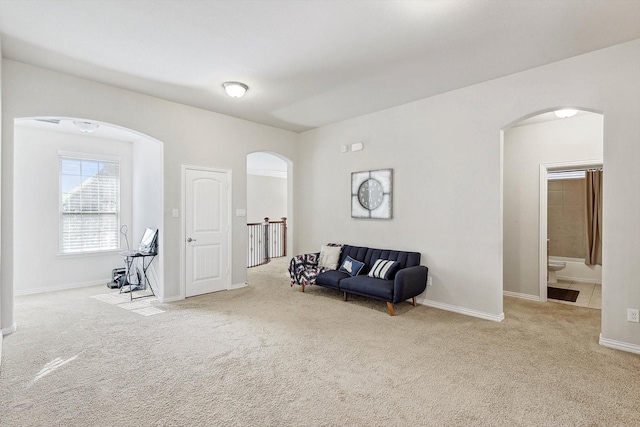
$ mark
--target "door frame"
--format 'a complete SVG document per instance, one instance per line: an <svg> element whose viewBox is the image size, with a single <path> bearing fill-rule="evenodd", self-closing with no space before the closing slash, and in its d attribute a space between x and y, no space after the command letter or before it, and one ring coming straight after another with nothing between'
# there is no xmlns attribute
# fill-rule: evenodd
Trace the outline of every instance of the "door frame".
<svg viewBox="0 0 640 427"><path fill-rule="evenodd" d="M540 164L539 207L540 207L539 216L539 271L540 301L547 302L547 251L548 221L547 217L548 211L548 173L553 171L578 170L593 168L603 168L603 159L596 159L592 160Z"/></svg>
<svg viewBox="0 0 640 427"><path fill-rule="evenodd" d="M187 170L222 173L226 174L227 182L228 221L227 225L228 229L227 254L227 268L230 273L228 276L227 291L232 285L232 230L232 174L230 169L225 169L213 168L189 165L181 165L181 230L180 235L181 239L180 252L180 295L181 299L186 299L186 202L186 174Z"/></svg>

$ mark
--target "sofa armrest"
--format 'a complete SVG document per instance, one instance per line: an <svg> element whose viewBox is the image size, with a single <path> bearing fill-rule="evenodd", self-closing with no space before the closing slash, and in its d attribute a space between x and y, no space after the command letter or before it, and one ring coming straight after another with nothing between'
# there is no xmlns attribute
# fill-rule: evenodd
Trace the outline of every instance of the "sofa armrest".
<svg viewBox="0 0 640 427"><path fill-rule="evenodd" d="M302 285L303 283L302 276L306 271L307 269L318 268L319 252L315 252L317 253L312 253L297 255L292 258L290 262L288 270L291 280L291 285L295 284Z"/></svg>
<svg viewBox="0 0 640 427"><path fill-rule="evenodd" d="M427 266L414 266L399 270L396 275L394 281L393 303L397 303L415 297L420 294L426 289L428 270Z"/></svg>

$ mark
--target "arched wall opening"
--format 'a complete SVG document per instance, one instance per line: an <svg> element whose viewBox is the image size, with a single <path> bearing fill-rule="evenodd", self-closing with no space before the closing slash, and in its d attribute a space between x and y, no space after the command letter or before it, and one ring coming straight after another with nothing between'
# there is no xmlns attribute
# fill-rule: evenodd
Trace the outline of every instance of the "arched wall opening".
<svg viewBox="0 0 640 427"><path fill-rule="evenodd" d="M504 295L540 301L547 301L548 228L549 197L554 198L551 203L552 226L559 227L569 214L576 223L583 220L583 200L572 199L565 204L560 198L566 194L555 189L549 196L547 182L548 172L563 170L584 170L588 168L603 166L604 149L604 116L599 112L585 108L579 109L577 114L568 118L558 118L553 114L560 108L552 108L527 115L502 129L502 208L503 230L503 285ZM584 224L579 224L567 229L567 233L576 235L566 237L567 244L575 253L583 242L573 228L579 230ZM580 304L584 303L585 293L581 298ZM554 237L560 235L554 229ZM578 276L577 280L588 280ZM581 196L579 192L570 194ZM555 240L553 248L558 246Z"/></svg>
<svg viewBox="0 0 640 427"><path fill-rule="evenodd" d="M247 223L260 222L266 217L278 221L285 216L287 224L286 255L291 255L293 248L293 226L294 222L293 207L293 162L286 157L275 152L265 151L247 153Z"/></svg>
<svg viewBox="0 0 640 427"><path fill-rule="evenodd" d="M118 251L127 248L124 237L120 239L118 249L105 252L62 254L60 250L61 223L59 187L60 178L58 155L68 154L84 158L116 159L120 166L120 202L119 225L128 225L127 239L132 248L136 247L146 227L159 229L159 254L147 273L157 295L161 297L164 291L163 268L163 143L140 132L108 123L80 118L40 116L14 119L14 180L12 280L13 295L19 295L108 283L111 279L111 269L123 267L124 262ZM75 123L90 123L95 127L82 130ZM39 269L29 268L37 258Z"/></svg>

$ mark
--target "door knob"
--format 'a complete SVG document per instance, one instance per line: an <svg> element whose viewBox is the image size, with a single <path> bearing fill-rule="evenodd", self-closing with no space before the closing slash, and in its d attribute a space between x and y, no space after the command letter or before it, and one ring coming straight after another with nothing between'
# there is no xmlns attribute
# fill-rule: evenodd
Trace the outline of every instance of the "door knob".
<svg viewBox="0 0 640 427"><path fill-rule="evenodd" d="M197 241L195 240L197 239L193 239L189 237L187 240L187 242Z"/></svg>

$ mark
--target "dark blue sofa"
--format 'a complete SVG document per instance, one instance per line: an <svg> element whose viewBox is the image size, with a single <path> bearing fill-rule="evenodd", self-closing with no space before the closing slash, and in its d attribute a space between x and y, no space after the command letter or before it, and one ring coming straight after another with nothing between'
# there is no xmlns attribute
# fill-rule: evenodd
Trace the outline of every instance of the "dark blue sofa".
<svg viewBox="0 0 640 427"><path fill-rule="evenodd" d="M387 302L389 314L394 315L394 304L410 299L416 306L416 296L422 293L426 288L428 268L420 265L421 254L417 252L386 250L344 245L339 260L338 269L347 256L365 263L364 267L357 276L351 276L347 273L337 270L320 270L315 278L315 284L329 288L343 291L345 302L348 298L349 293ZM398 261L400 265L394 277L389 280L369 277L367 274L377 259ZM307 262L304 268L317 270L317 263ZM294 266L293 259L289 270L292 275L292 284L296 282L292 270ZM316 254L308 254L316 256L304 257L305 260L317 258ZM304 283L297 282L302 286L304 292Z"/></svg>

